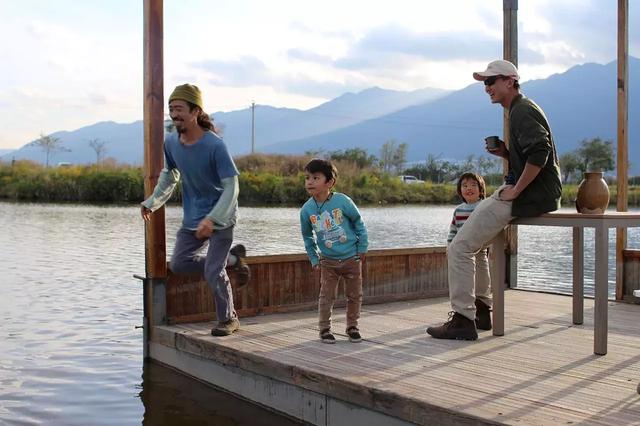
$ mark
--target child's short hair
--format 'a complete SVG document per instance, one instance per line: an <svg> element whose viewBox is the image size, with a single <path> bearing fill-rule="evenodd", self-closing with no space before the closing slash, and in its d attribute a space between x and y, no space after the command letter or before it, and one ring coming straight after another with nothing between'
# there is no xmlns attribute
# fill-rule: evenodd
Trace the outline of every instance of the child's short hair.
<svg viewBox="0 0 640 426"><path fill-rule="evenodd" d="M463 180L470 179L474 180L477 182L479 189L479 199L485 199L486 187L485 182L482 176L476 173L472 172L464 172L459 178L457 184L457 193L460 198L464 201L465 199L462 194L462 190L461 189Z"/></svg>
<svg viewBox="0 0 640 426"><path fill-rule="evenodd" d="M327 182L332 179L336 180L338 175L337 168L329 160L317 159L313 159L308 162L304 169L304 171L311 173L322 173L326 178Z"/></svg>

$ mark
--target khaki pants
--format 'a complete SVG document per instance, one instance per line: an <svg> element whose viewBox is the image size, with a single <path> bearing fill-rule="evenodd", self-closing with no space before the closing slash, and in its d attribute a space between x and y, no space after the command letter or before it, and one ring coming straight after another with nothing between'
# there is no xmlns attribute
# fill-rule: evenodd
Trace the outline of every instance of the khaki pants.
<svg viewBox="0 0 640 426"><path fill-rule="evenodd" d="M320 331L331 328L331 318L333 306L337 295L337 289L340 278L344 279L345 287L345 292L347 300L347 329L351 327L357 327L360 314L362 299L362 265L359 258L355 256L345 260L321 259L320 263L321 277L321 284L318 307L319 317L319 327Z"/></svg>
<svg viewBox="0 0 640 426"><path fill-rule="evenodd" d="M486 249L490 243L511 220L511 201L500 200L498 194L502 188L499 188L492 196L482 201L475 209L454 238L447 250L449 290L452 309L471 320L475 320L475 302L476 296L486 304L491 307L491 292L488 261L486 255Z"/></svg>

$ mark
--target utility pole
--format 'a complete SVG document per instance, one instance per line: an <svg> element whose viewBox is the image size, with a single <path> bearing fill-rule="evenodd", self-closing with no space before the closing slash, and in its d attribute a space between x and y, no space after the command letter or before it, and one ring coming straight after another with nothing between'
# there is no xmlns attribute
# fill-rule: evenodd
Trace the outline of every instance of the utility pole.
<svg viewBox="0 0 640 426"><path fill-rule="evenodd" d="M254 154L255 152L255 102L252 102L251 107L252 114L251 133L251 153Z"/></svg>

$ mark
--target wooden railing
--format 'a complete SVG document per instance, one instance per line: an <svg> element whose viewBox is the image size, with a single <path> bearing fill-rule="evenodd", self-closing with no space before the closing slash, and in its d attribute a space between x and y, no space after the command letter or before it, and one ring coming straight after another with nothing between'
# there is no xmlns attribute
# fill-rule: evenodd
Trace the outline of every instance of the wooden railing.
<svg viewBox="0 0 640 426"><path fill-rule="evenodd" d="M423 248L372 250L367 254L363 272L363 282L364 304L444 296L448 295L446 247L429 247ZM251 316L262 314L316 309L320 285L319 272L313 272L306 254L286 254L282 255L250 257L246 259L251 268L252 274L248 285L239 290L234 287L234 303L239 316ZM177 323L210 321L215 318L215 308L209 288L201 276L174 275L169 271L166 290L167 323ZM340 285L336 306L344 306L344 286ZM235 278L233 271L228 271L233 284Z"/></svg>
<svg viewBox="0 0 640 426"><path fill-rule="evenodd" d="M623 250L624 264L624 275L623 280L624 284L623 289L623 296L622 294L623 301L635 301L638 299L633 296L633 290L640 290L640 250Z"/></svg>

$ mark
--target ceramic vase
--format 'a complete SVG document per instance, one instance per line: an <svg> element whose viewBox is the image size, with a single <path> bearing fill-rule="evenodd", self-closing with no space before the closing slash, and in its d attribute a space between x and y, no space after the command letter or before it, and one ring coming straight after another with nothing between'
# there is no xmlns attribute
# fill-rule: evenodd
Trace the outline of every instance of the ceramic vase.
<svg viewBox="0 0 640 426"><path fill-rule="evenodd" d="M584 172L584 178L578 187L576 203L576 208L579 213L592 214L603 214L608 206L610 194L608 186L603 177L603 172Z"/></svg>

